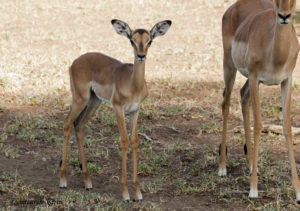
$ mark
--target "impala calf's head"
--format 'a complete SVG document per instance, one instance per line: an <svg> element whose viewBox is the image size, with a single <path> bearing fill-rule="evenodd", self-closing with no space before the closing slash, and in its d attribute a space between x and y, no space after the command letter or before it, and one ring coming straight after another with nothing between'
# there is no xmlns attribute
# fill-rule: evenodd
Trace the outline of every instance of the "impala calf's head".
<svg viewBox="0 0 300 211"><path fill-rule="evenodd" d="M137 29L132 31L128 25L128 24L120 20L114 19L111 22L114 28L117 33L126 37L129 39L134 50L135 60L139 63L143 63L146 59L148 49L151 45L152 41L155 37L162 36L166 33L171 25L172 22L169 20L162 21L154 25L154 26L150 31L143 29Z"/></svg>
<svg viewBox="0 0 300 211"><path fill-rule="evenodd" d="M296 2L296 0L274 0L274 5L277 18L277 23L281 25L288 25L291 21L292 16L295 10Z"/></svg>

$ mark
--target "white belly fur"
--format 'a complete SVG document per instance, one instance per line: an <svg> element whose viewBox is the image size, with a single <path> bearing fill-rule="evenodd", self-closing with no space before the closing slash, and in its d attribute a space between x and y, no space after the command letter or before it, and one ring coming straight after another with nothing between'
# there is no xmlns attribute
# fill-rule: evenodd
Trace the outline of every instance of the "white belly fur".
<svg viewBox="0 0 300 211"><path fill-rule="evenodd" d="M246 68L238 68L238 71L244 76L248 78L248 69Z"/></svg>
<svg viewBox="0 0 300 211"><path fill-rule="evenodd" d="M266 73L268 74L262 74L258 76L258 81L264 84L265 85L269 86L273 85L277 85L281 84L281 82L288 78L288 75L284 73L278 74L270 74ZM244 76L248 78L248 69L246 68L239 68L238 71Z"/></svg>
<svg viewBox="0 0 300 211"><path fill-rule="evenodd" d="M131 113L137 111L139 108L139 103L134 103L130 105L127 105L123 107L125 112L127 113ZM111 101L105 99L96 95L98 99L102 101L103 102L110 104L111 104Z"/></svg>
<svg viewBox="0 0 300 211"><path fill-rule="evenodd" d="M94 92L98 99L102 101L103 102L110 104L111 104L110 97L111 99L112 87L110 86L100 85L97 83L93 81L90 84L91 88ZM101 96L103 97L100 97Z"/></svg>
<svg viewBox="0 0 300 211"><path fill-rule="evenodd" d="M278 85L282 83L283 81L287 79L289 75L284 71L283 72L279 72L276 74L263 74L258 77L258 80L264 84L269 86L274 85Z"/></svg>
<svg viewBox="0 0 300 211"><path fill-rule="evenodd" d="M97 95L96 95L99 100L106 103L110 104L112 103L108 100L101 97Z"/></svg>
<svg viewBox="0 0 300 211"><path fill-rule="evenodd" d="M100 85L94 81L90 83L91 88L94 92L98 99L105 103L112 104L110 98L113 91L111 90L112 88L113 87L109 86ZM124 112L129 113L137 111L139 108L139 104L136 100L136 102L131 103L123 106Z"/></svg>
<svg viewBox="0 0 300 211"><path fill-rule="evenodd" d="M134 112L138 110L139 108L139 103L132 103L134 104L124 106L124 111L128 113Z"/></svg>
<svg viewBox="0 0 300 211"><path fill-rule="evenodd" d="M233 62L237 70L244 76L248 78L249 74L247 64L248 50L248 46L246 43L233 41L232 44L232 49L231 54ZM274 67L273 65L269 65L259 71L259 74L257 80L264 84L269 86L272 85L277 85L281 83L283 81L288 78L289 74L287 72L289 71L275 71ZM285 66L281 68L286 68Z"/></svg>

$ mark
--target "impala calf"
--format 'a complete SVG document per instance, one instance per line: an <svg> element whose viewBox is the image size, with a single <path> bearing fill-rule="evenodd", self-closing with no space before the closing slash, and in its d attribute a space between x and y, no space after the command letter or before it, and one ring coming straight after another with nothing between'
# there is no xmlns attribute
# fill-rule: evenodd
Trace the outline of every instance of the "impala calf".
<svg viewBox="0 0 300 211"><path fill-rule="evenodd" d="M245 132L247 159L251 174L249 198L258 198L258 192L257 186L258 180L257 174L258 146L259 136L262 128L259 99L259 84L262 83L266 85L281 85L282 106L283 116L283 130L288 149L292 175L292 182L296 193L297 203L300 203L300 185L296 168L293 148L291 128L290 112L292 84L292 73L294 69L299 51L299 47L294 28L290 20L295 12L296 0L238 0L225 12L222 22L222 33L224 53L223 65L225 86L223 104L222 102L223 124L223 130L219 164L219 176L226 176L226 149L227 121L229 113L230 98L237 70L248 79L241 90L241 101ZM250 105L252 106L254 119L254 146L252 150L252 145L250 131Z"/></svg>
<svg viewBox="0 0 300 211"><path fill-rule="evenodd" d="M134 64L125 64L115 59L100 53L88 53L81 56L75 60L69 70L72 96L72 103L70 111L65 120L64 131L63 156L60 169L60 188L67 188L66 170L68 142L72 125L74 125L76 138L79 144L82 172L85 188L88 190L92 189L92 183L88 172L83 143L85 125L88 120L94 113L101 102L111 103L116 116L119 131L121 136L122 158L122 190L123 200L130 201L127 184L127 172L126 167L127 153L129 141L125 123L125 113L129 113L131 117L131 125L132 131L131 136L131 140L133 148L133 185L135 192L135 200L140 201L142 197L137 175L138 167L138 141L137 122L140 104L145 99L148 94L145 78L145 63L148 49L153 39L166 33L171 25L171 21L167 20L157 23L150 31L143 29L139 29L132 31L128 25L124 22L119 20L112 20L111 22L116 32L121 35L127 37L130 41L134 51Z"/></svg>

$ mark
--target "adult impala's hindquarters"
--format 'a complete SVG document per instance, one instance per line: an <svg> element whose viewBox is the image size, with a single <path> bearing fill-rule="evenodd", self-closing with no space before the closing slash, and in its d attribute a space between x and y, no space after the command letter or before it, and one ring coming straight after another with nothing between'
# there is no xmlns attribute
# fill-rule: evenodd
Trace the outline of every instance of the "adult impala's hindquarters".
<svg viewBox="0 0 300 211"><path fill-rule="evenodd" d="M224 54L223 65L225 86L222 105L223 121L222 143L220 149L219 172L219 176L226 176L226 150L227 128L227 121L229 114L230 97L235 79L237 70L248 79L242 88L240 92L246 143L245 150L250 171L251 176L249 198L258 198L258 192L257 186L258 184L257 170L258 152L258 142L262 126L260 113L259 92L259 84L262 83L266 85L281 85L283 121L283 130L287 145L292 172L292 180L298 203L300 203L300 184L298 178L293 148L290 115L290 111L292 84L292 75L296 62L299 50L299 46L294 28L291 22L295 9L296 0L254 0L239 0L225 12L222 22L222 33ZM254 121L254 128L253 132L254 146L252 146L250 130L250 107L252 105Z"/></svg>
<svg viewBox="0 0 300 211"><path fill-rule="evenodd" d="M125 64L115 59L100 53L88 53L81 56L75 60L70 68L70 79L72 95L72 103L70 111L65 120L64 127L64 132L63 155L60 167L60 188L65 189L67 186L66 172L68 143L71 129L74 125L76 139L79 145L82 174L86 190L92 190L92 184L90 176L88 172L83 143L85 124L94 113L101 102L106 102L111 104L115 112L119 131L121 136L122 158L122 180L121 178L123 200L128 201L130 200L127 183L127 168L126 164L129 139L126 128L125 119L125 114L129 113L131 117L131 140L133 148L133 185L135 193L135 201L143 200L137 176L138 162L138 141L137 122L140 104L148 94L145 78L145 62L148 50L154 38L165 34L168 30L171 24L169 20L158 22L150 31L143 29L139 29L132 31L128 25L124 22L119 20L112 20L111 22L116 32L128 38L134 50L134 64Z"/></svg>

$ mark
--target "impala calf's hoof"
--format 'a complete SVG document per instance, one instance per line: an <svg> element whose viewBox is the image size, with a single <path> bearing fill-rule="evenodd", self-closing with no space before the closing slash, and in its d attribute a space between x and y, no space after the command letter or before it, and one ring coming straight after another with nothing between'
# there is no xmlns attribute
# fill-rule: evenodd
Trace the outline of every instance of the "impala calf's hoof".
<svg viewBox="0 0 300 211"><path fill-rule="evenodd" d="M300 206L300 193L296 193L296 198L297 204L299 204Z"/></svg>
<svg viewBox="0 0 300 211"><path fill-rule="evenodd" d="M256 189L250 189L249 196L248 195L249 199L254 200L252 199L257 199L258 197L258 190Z"/></svg>
<svg viewBox="0 0 300 211"><path fill-rule="evenodd" d="M222 169L220 167L218 174L220 177L225 177L227 175L227 171L226 168Z"/></svg>

